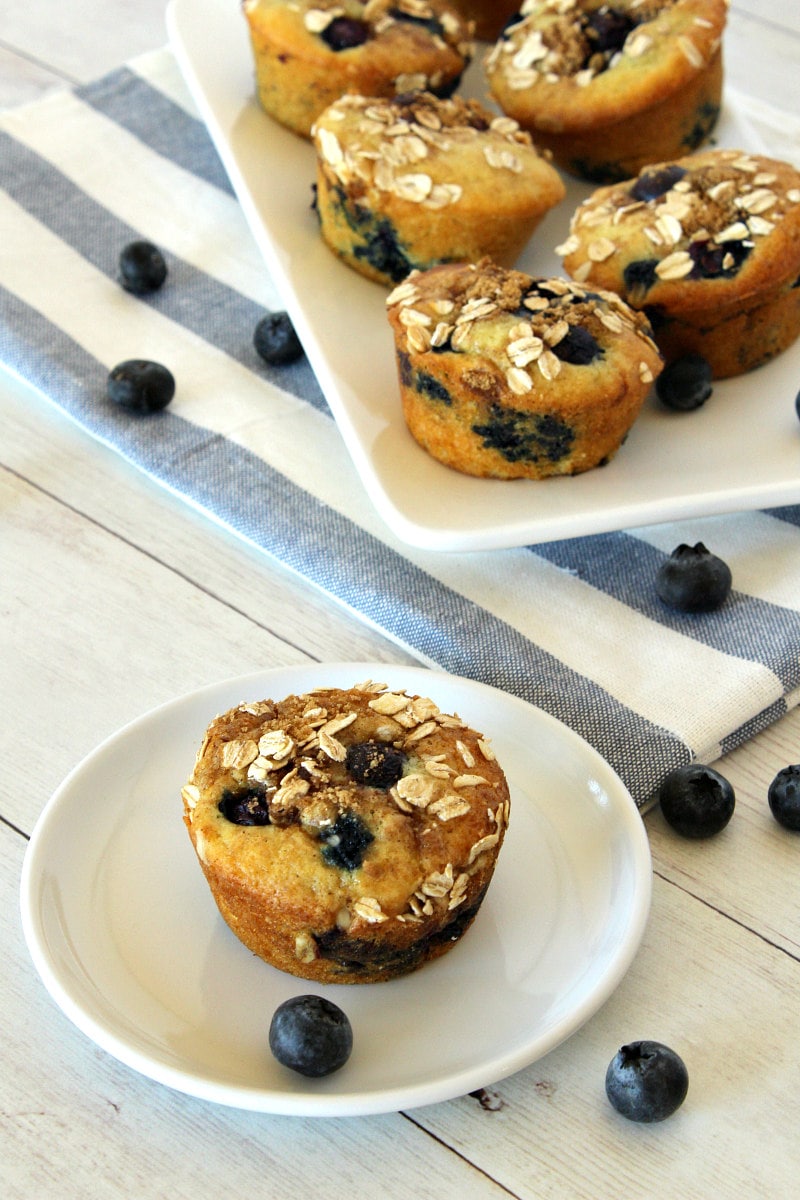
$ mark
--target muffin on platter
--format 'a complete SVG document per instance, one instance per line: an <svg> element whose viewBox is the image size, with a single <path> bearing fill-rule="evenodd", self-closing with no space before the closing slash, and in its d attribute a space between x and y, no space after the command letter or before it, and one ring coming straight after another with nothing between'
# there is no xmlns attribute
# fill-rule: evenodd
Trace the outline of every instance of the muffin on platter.
<svg viewBox="0 0 800 1200"><path fill-rule="evenodd" d="M248 26L255 67L257 91L261 106L275 119L306 138L316 118L331 103L344 93L390 97L414 88L424 88L444 97L454 91L473 55L472 25L446 0L243 0L243 10Z"/></svg>
<svg viewBox="0 0 800 1200"><path fill-rule="evenodd" d="M392 286L411 271L450 261L475 261L487 255L504 265L513 265L544 215L566 195L560 174L538 154L529 137L512 119L494 114L474 100L440 99L426 92L412 92L396 98L379 100L347 95L330 105L314 124L313 137L317 153L316 203L323 239L344 262L367 277Z"/></svg>
<svg viewBox="0 0 800 1200"><path fill-rule="evenodd" d="M521 0L451 0L464 17L474 23L475 38L487 42L493 42L499 35L509 18L518 11Z"/></svg>
<svg viewBox="0 0 800 1200"><path fill-rule="evenodd" d="M366 681L349 689L323 688L306 694L242 704L216 718L206 732L189 781L183 788L184 819L200 864L222 916L242 943L266 962L293 975L325 983L377 982L403 975L448 952L471 926L487 891L508 824L510 801L507 782L487 739L455 715L443 713L433 700Z"/></svg>
<svg viewBox="0 0 800 1200"><path fill-rule="evenodd" d="M559 247L566 271L584 286L610 289L650 318L657 344L668 361L693 353L707 359L716 378L740 375L786 350L800 332L800 173L790 164L760 155L727 149L709 150L644 169L636 178L597 190L573 213L568 239Z"/></svg>
<svg viewBox="0 0 800 1200"><path fill-rule="evenodd" d="M538 278L486 261L476 264L445 265L410 275L387 299L389 321L394 334L403 411L410 433L435 459L466 474L506 479L575 474L609 462L624 441L662 364L645 319L613 294L557 278Z"/></svg>
<svg viewBox="0 0 800 1200"><path fill-rule="evenodd" d="M574 175L599 183L617 181L635 174L646 164L690 153L707 139L719 115L723 76L722 39L727 17L727 0L616 0L611 4L596 0L523 0L518 19L512 18L484 62L491 94L503 110L531 132L538 145L551 151L557 164Z"/></svg>

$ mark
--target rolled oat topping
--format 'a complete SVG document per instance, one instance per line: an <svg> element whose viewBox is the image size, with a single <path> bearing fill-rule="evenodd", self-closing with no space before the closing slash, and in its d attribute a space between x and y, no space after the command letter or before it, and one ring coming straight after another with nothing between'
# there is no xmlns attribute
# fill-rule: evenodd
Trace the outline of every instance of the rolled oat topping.
<svg viewBox="0 0 800 1200"><path fill-rule="evenodd" d="M299 1L294 7L302 11L303 24L310 34L324 36L336 22L364 22L366 38L379 36L398 23L411 22L425 29L434 45L453 48L466 60L470 59L474 50L471 26L460 18L454 11L437 9L425 0L311 0ZM259 0L246 0L254 4Z"/></svg>
<svg viewBox="0 0 800 1200"><path fill-rule="evenodd" d="M455 352L485 352L502 367L510 392L520 396L532 390L535 380L553 381L560 375L565 363L586 363L591 346L593 357L600 353L599 339L620 334L624 330L636 331L645 343L652 347L648 323L612 293L595 289L590 293L577 282L556 278L535 280L520 271L506 271L485 259L463 272L448 299L452 304L449 339L439 340L435 348L429 335L431 309L440 298L418 281L424 277L414 272L386 298L387 308L397 307L399 320L408 330L409 347L417 353L437 352L444 345ZM485 321L495 323L487 349ZM574 351L577 338L582 341L586 354Z"/></svg>
<svg viewBox="0 0 800 1200"><path fill-rule="evenodd" d="M526 90L541 82L554 83L567 78L579 87L586 87L597 77L626 59L638 59L657 49L665 30L662 17L681 0L615 0L614 4L597 3L592 0L524 0L520 7L521 19L509 25L486 59L488 72L500 72L511 90ZM681 53L694 69L702 69L708 61L702 49L686 32L679 37L677 44ZM694 23L699 30L710 28L710 23L698 19ZM717 49L717 41L711 44L711 54Z"/></svg>
<svg viewBox="0 0 800 1200"><path fill-rule="evenodd" d="M673 163L672 173L681 175L669 187L646 200L631 202L631 192L639 188L646 193L648 178L663 178L664 167L656 165L642 172L632 187L628 183L608 190L602 200L590 197L574 214L569 238L555 250L566 257L585 253L585 261L572 269L573 276L584 281L591 276L593 263L603 262L627 251L626 226L639 227L645 214L644 234L653 247L655 277L665 281L730 274L740 266L760 238L768 236L800 199L800 189L780 184L778 174L758 158L736 150L711 152L698 158L696 165L684 159L685 169ZM590 233L599 227L619 230L618 234Z"/></svg>
<svg viewBox="0 0 800 1200"><path fill-rule="evenodd" d="M433 210L458 203L463 193L463 183L459 177L432 179L432 164L437 164L434 173L440 175L448 153L482 136L485 144L483 152L486 163L500 174L521 174L525 154L535 154L531 139L511 118L495 116L478 102L457 97L444 101L425 91L414 91L390 101L351 95L343 96L324 113L314 132L320 157L327 171L341 184L362 194L372 188Z"/></svg>

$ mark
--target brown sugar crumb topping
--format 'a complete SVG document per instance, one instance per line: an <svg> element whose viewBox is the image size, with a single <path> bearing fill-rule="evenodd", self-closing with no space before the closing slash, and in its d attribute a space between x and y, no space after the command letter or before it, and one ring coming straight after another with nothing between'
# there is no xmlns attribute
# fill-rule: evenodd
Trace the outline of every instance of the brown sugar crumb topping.
<svg viewBox="0 0 800 1200"><path fill-rule="evenodd" d="M478 138L483 139L483 154L488 166L501 172L522 173L526 155L536 154L530 137L511 117L494 115L477 102L456 97L443 101L429 93L416 91L392 100L379 100L348 94L329 107L313 131L322 163L341 184L360 194L370 187L435 210L459 202L464 186L455 172L452 179L433 180L430 165Z"/></svg>
<svg viewBox="0 0 800 1200"><path fill-rule="evenodd" d="M509 390L520 396L534 389L534 379L556 380L562 369L562 359L555 351L577 326L601 344L626 330L634 332L654 351L647 320L610 292L588 294L578 283L558 278L536 279L516 270L505 270L486 259L454 276L446 294L434 292L423 274L415 271L387 297L387 307L396 307L410 349L420 355L448 344L453 351L477 351L501 366ZM497 382L491 371L476 367L464 375L478 391L493 392ZM490 336L481 325L486 322L495 324ZM438 319L446 308L446 320Z"/></svg>
<svg viewBox="0 0 800 1200"><path fill-rule="evenodd" d="M429 38L432 45L454 49L465 59L471 59L474 50L472 23L462 20L455 11L436 9L425 0L326 0L305 0L288 6L303 12L303 24L310 33L321 34L337 19L346 18L362 21L370 28L371 36L379 36L400 22L410 21Z"/></svg>
<svg viewBox="0 0 800 1200"><path fill-rule="evenodd" d="M572 274L581 282L590 278L593 263L602 262L620 252L628 239L624 236L624 226L635 222L651 245L653 257L659 259L654 272L664 281L684 278L693 272L698 247L721 253L723 269L726 264L726 247L730 247L728 269L733 263L733 249L752 250L758 239L770 235L789 210L800 204L800 189L796 175L792 179L793 187L782 182L771 161L734 150L716 152L713 160L684 171L668 190L649 200L632 200L630 183L610 191L601 204L588 199L575 214L568 239L555 250L565 256L583 249L587 258ZM639 179L661 170L658 166L644 170ZM620 238L615 240L615 229L621 230Z"/></svg>
<svg viewBox="0 0 800 1200"><path fill-rule="evenodd" d="M511 90L526 90L541 81L554 83L568 78L580 87L588 86L597 76L614 67L622 60L639 58L656 46L664 31L653 24L681 0L618 0L613 4L603 4L593 0L524 0L520 8L521 19L509 27L487 56L486 67L489 72L500 71ZM679 49L691 66L699 70L707 64L704 52L687 33L677 39ZM710 25L701 19L695 23L700 27Z"/></svg>

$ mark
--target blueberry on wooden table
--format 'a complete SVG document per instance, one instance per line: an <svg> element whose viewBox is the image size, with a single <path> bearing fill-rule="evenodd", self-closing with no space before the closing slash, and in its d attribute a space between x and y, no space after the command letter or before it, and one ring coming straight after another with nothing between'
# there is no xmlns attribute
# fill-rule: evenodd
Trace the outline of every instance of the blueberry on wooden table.
<svg viewBox="0 0 800 1200"><path fill-rule="evenodd" d="M800 765L794 764L781 769L770 784L768 791L768 802L771 811L777 822L788 830L800 831Z"/></svg>
<svg viewBox="0 0 800 1200"><path fill-rule="evenodd" d="M622 1046L611 1061L606 1072L605 1086L608 1099L614 1108L627 1119L643 1123L653 1123L670 1117L682 1104L687 1094L689 1081L687 1068L679 1055L661 1042L642 1039Z"/></svg>
<svg viewBox="0 0 800 1200"><path fill-rule="evenodd" d="M137 240L126 245L121 252L118 261L119 281L124 289L134 294L143 295L158 290L163 284L167 276L167 264L159 248L151 242L144 240Z"/></svg>
<svg viewBox="0 0 800 1200"><path fill-rule="evenodd" d="M655 585L658 596L669 607L686 612L708 612L720 607L730 592L732 581L731 571L726 563L708 550L702 542L691 546L681 543L661 565L656 574Z"/></svg>
<svg viewBox="0 0 800 1200"><path fill-rule="evenodd" d="M144 359L132 359L120 363L110 371L107 381L107 394L109 399L126 410L141 415L147 415L164 409L171 401L175 392L175 380L171 372L161 364Z"/></svg>
<svg viewBox="0 0 800 1200"><path fill-rule="evenodd" d="M700 839L713 836L721 831L731 819L735 806L735 792L729 781L712 768L698 763L691 763L673 769L663 780L658 793L662 814L672 829L686 838Z"/></svg>
<svg viewBox="0 0 800 1200"><path fill-rule="evenodd" d="M268 313L260 319L256 326L253 338L254 347L261 358L271 365L286 365L298 359L304 352L290 318L285 311Z"/></svg>
<svg viewBox="0 0 800 1200"><path fill-rule="evenodd" d="M666 366L656 380L656 391L660 400L666 407L681 411L691 411L701 407L712 394L712 370L707 360L698 354L688 354L673 361Z"/></svg>
<svg viewBox="0 0 800 1200"><path fill-rule="evenodd" d="M353 1045L353 1031L347 1015L333 1002L317 995L301 995L283 1002L274 1012L269 1031L269 1046L276 1059L283 1065L307 1077L322 1077L340 1069L350 1057Z"/></svg>

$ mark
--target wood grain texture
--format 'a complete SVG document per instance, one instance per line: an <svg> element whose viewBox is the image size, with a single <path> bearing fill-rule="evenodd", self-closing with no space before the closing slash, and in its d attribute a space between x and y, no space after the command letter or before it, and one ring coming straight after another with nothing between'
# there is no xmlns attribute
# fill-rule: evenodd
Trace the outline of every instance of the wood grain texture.
<svg viewBox="0 0 800 1200"><path fill-rule="evenodd" d="M285 1200L461 1197L465 1200L615 1200L623 1195L658 1200L768 1200L796 1194L800 1152L790 1115L800 1099L796 1022L800 998L800 909L796 902L800 838L777 827L766 806L766 789L779 767L800 760L800 709L717 764L737 789L736 815L721 837L704 844L676 839L656 811L646 817L656 872L652 913L640 953L618 991L577 1034L538 1063L476 1095L402 1114L360 1119L315 1121L238 1112L193 1100L145 1079L98 1049L62 1015L41 984L22 941L17 894L26 837L50 794L71 767L103 737L154 705L209 681L259 668L326 659L415 663L414 657L145 478L23 386L0 376L0 748L6 768L0 796L0 890L4 968L0 980L4 1051L0 1083L0 1195L9 1200L208 1200L241 1194ZM71 80L86 80L164 42L163 0L31 0L4 13L0 39L0 104L20 103ZM793 0L737 0L731 7L728 82L771 103L793 107L800 38L800 10ZM634 1127L612 1112L602 1092L606 1065L621 1043L640 1037L663 1039L685 1057L691 1078L684 1108L662 1126Z"/></svg>

